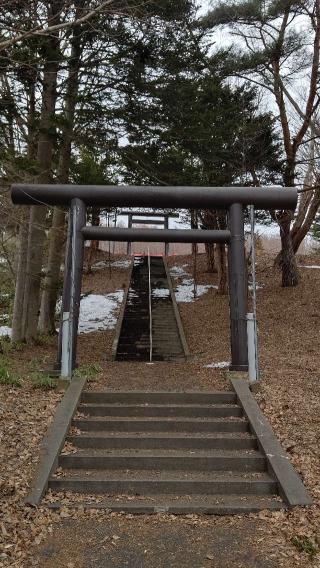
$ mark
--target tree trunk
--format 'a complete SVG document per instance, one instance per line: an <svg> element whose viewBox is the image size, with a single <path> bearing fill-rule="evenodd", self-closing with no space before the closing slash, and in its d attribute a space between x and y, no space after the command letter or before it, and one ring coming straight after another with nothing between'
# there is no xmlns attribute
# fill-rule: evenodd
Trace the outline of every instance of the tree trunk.
<svg viewBox="0 0 320 568"><path fill-rule="evenodd" d="M291 221L292 223L294 212L287 210L279 213L276 218L280 228L281 250L275 260L275 264L281 268L282 274L282 287L293 287L298 285L299 281L299 275L292 241L291 230ZM287 160L284 176L284 183L286 187L294 187L295 167L295 156L291 155Z"/></svg>
<svg viewBox="0 0 320 568"><path fill-rule="evenodd" d="M281 243L282 247L280 260L282 273L282 287L290 287L297 286L299 282L299 278L296 260L293 248L290 230L292 215L287 212L279 220Z"/></svg>
<svg viewBox="0 0 320 568"><path fill-rule="evenodd" d="M54 136L52 132L55 128L54 122L55 116L55 108L57 96L57 76L60 58L59 33L53 33L45 39L47 59L44 64L43 81L42 104L39 127L39 137L37 149L37 159L39 171L37 178L37 183L48 183L51 178L52 161L54 142ZM25 336L27 340L35 338L37 333L40 299L40 292L42 272L43 251L46 235L46 219L47 209L43 206L32 206L30 212L30 218L28 244L27 268L24 304ZM53 0L49 5L47 14L51 24L58 24L60 20L60 13L63 2L59 0Z"/></svg>
<svg viewBox="0 0 320 568"><path fill-rule="evenodd" d="M312 138L309 146L308 159L308 166L305 177L303 187L304 191L300 195L297 215L291 231L291 235L294 253L297 252L301 243L309 231L311 227L319 208L320 204L319 176L315 175L315 135L314 126L311 129L311 134Z"/></svg>
<svg viewBox="0 0 320 568"><path fill-rule="evenodd" d="M23 341L25 337L24 317L23 317L25 301L25 288L27 265L28 243L28 237L30 217L30 210L22 207L21 222L18 238L18 244L15 257L16 271L15 293L12 320L12 341ZM36 113L36 96L37 70L33 70L33 80L30 84L28 95L27 133L27 154L30 162L34 162L36 157L37 145L37 138L35 125Z"/></svg>
<svg viewBox="0 0 320 568"><path fill-rule="evenodd" d="M60 268L65 238L65 212L55 207L54 209L51 233L49 241L49 246L48 261L41 302L39 322L39 332L46 334L51 334L55 333L55 311L59 288ZM82 50L81 43L81 34L79 28L74 28L71 43L71 55L69 61L68 77L65 101L65 119L62 131L62 141L59 160L57 181L62 184L66 184L69 180L69 176L71 152L71 147L74 134L74 118L79 86L79 69ZM82 2L78 2L78 12L82 5Z"/></svg>
<svg viewBox="0 0 320 568"><path fill-rule="evenodd" d="M18 238L18 245L16 255L16 277L12 322L12 341L16 342L24 340L23 317L24 293L25 287L26 268L27 260L27 245L29 213L29 210L25 210L22 218Z"/></svg>
<svg viewBox="0 0 320 568"><path fill-rule="evenodd" d="M207 260L207 272L212 273L216 273L217 269L215 263L215 247L214 243L205 243L205 248Z"/></svg>
<svg viewBox="0 0 320 568"><path fill-rule="evenodd" d="M91 240L89 249L88 253L87 268L87 272L90 273L92 272L92 265L96 257L96 251L98 250L99 242L98 240ZM92 211L92 226L99 226L100 222L100 209L93 206Z"/></svg>
<svg viewBox="0 0 320 568"><path fill-rule="evenodd" d="M60 272L61 256L65 239L65 212L55 206L53 214L52 226L50 231L48 261L46 275L44 283L44 288L42 294L38 328L40 333L47 334L55 334L56 330L55 323L55 311L56 303L59 287Z"/></svg>
<svg viewBox="0 0 320 568"><path fill-rule="evenodd" d="M216 254L216 261L218 276L218 289L217 293L220 295L228 295L228 282L227 261L227 257L225 244L221 243L218 243L215 248Z"/></svg>
<svg viewBox="0 0 320 568"><path fill-rule="evenodd" d="M306 214L302 225L296 230L294 234L291 233L292 244L294 253L297 253L301 243L310 230L315 218L320 206L320 191L315 189Z"/></svg>
<svg viewBox="0 0 320 568"><path fill-rule="evenodd" d="M215 247L214 243L206 243L205 246L206 255L207 263L207 272L212 273L217 273L217 268L215 264ZM217 229L218 227L217 216L216 211L206 210L204 213L202 220L203 222L203 227L208 230L209 229Z"/></svg>

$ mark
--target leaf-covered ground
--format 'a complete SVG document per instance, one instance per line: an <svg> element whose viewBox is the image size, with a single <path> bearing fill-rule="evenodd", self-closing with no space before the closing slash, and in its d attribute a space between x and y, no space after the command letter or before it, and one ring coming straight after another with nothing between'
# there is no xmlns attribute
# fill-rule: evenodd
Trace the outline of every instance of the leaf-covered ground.
<svg viewBox="0 0 320 568"><path fill-rule="evenodd" d="M46 508L32 509L23 503L36 463L40 443L62 393L54 390L35 389L34 373L54 359L54 339L13 352L4 344L1 362L21 378L22 386L0 385L1 454L0 469L1 512L0 529L0 566L18 568L37 566L44 568L76 568L135 566L208 568L290 567L320 566L320 513L319 398L320 270L301 268L301 283L297 289L280 289L280 274L274 270L271 259L260 254L258 260L258 281L262 286L258 293L258 313L260 337L261 384L255 396L313 497L315 503L311 508L272 513L264 512L245 519L241 517L178 517L170 516L136 517L99 512L72 511L66 507L59 512L49 512ZM194 302L179 304L189 346L195 357L193 361L170 367L164 388L197 388L225 388L226 382L223 370L204 367L209 364L229 361L229 343L228 298L217 296L215 288L210 290ZM79 342L79 362L89 369L97 362L101 367L95 382L90 382L90 388L158 388L165 374L163 365L122 365L108 362L113 335L112 331L81 336ZM115 270L110 282L107 270L103 269L85 277L83 291L110 292L124 285L127 271L123 269ZM204 257L199 257L198 262L200 284L215 283L216 277L205 272ZM172 258L171 263L192 271L190 257ZM301 264L320 265L320 258L302 258Z"/></svg>

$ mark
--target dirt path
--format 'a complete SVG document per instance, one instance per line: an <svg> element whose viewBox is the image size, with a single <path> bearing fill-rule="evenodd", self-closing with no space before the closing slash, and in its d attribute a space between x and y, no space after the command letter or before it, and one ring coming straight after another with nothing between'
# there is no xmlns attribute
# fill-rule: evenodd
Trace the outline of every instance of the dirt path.
<svg viewBox="0 0 320 568"><path fill-rule="evenodd" d="M247 519L221 520L205 520L194 517L183 519L169 517L165 519L157 518L135 518L115 516L106 519L73 521L64 520L51 538L41 547L35 560L41 568L125 568L275 568L280 565L272 557L272 548L267 552L261 550L259 535L264 522Z"/></svg>

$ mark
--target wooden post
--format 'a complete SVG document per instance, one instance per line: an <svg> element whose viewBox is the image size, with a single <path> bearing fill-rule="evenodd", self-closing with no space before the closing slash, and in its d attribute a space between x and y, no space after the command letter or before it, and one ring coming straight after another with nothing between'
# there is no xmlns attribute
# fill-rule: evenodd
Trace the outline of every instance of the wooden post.
<svg viewBox="0 0 320 568"><path fill-rule="evenodd" d="M71 199L70 210L70 233L68 249L67 274L65 278L65 286L63 304L63 321L61 337L61 348L62 358L61 365L62 375L71 379L73 371L76 365L77 338L80 306L82 275L83 270L84 248L84 240L82 230L86 223L86 207L83 201L77 198Z"/></svg>
<svg viewBox="0 0 320 568"><path fill-rule="evenodd" d="M244 227L243 208L241 204L236 203L229 206L229 226L231 235L230 239L228 260L229 280L230 314L231 336L231 363L230 370L237 371L248 371L248 365L247 328L246 316L247 312L247 288L245 264Z"/></svg>
<svg viewBox="0 0 320 568"><path fill-rule="evenodd" d="M169 228L169 218L167 214L164 217L164 228L167 229ZM167 256L169 255L169 251L170 245L169 243L165 243L165 256Z"/></svg>
<svg viewBox="0 0 320 568"><path fill-rule="evenodd" d="M69 208L68 223L68 227L66 247L65 254L63 287L61 307L60 316L60 320L58 340L58 351L57 356L56 369L60 371L61 370L62 352L62 342L64 314L68 314L70 311L70 293L69 295L70 287L71 263L71 248L72 236L71 232L72 228L72 212Z"/></svg>
<svg viewBox="0 0 320 568"><path fill-rule="evenodd" d="M128 241L127 246L127 255L131 255L132 249L132 243ZM128 228L132 228L132 221L133 215L130 213L128 216Z"/></svg>
<svg viewBox="0 0 320 568"><path fill-rule="evenodd" d="M71 201L72 217L73 222L72 227L72 247L71 270L70 303L70 315L72 323L72 370L74 370L76 363L77 340L80 305L81 291L83 267L84 255L84 239L82 233L82 229L86 224L86 207L83 201L77 198L76 198Z"/></svg>

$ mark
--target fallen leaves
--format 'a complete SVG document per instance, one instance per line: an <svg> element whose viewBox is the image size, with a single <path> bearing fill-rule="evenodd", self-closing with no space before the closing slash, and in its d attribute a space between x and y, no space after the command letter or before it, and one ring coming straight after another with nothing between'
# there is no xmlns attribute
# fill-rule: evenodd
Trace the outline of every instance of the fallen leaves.
<svg viewBox="0 0 320 568"><path fill-rule="evenodd" d="M282 290L268 258L259 258L259 280L266 285L258 294L261 362L264 373L259 392L255 396L272 425L275 432L310 491L315 505L306 509L296 508L289 511L270 512L266 511L250 516L256 527L257 540L252 544L262 551L265 559L275 559L282 568L302 568L319 565L320 529L320 456L319 452L320 424L318 341L320 334L320 320L310 317L310 310L320 311L320 271L305 271L302 277L302 284L295 290ZM69 508L70 502L80 504L82 496L66 493L60 495L46 494L45 502L61 501L62 507L58 510L50 510L45 507L33 508L26 506L23 501L35 468L42 439L61 395L55 392L36 391L24 380L19 390L4 386L0 386L0 497L1 501L0 526L0 565L9 568L31 568L33 548L46 541L55 524L67 519L90 519L100 523L107 515L121 517L116 512ZM192 362L170 365L171 373L164 373L168 363L160 364L160 379L145 365L136 365L137 372L132 376L130 364L122 364L120 370L114 362L104 363L104 386L111 388L147 388L185 388L225 388L227 384L222 371L204 368L203 364L215 360L229 360L228 337L229 329L228 300L210 292L195 303L183 304L180 308L188 342L194 354L201 354ZM187 526L191 530L195 527L229 527L243 522L240 516L218 518L193 515L179 516L160 514L152 518L146 516L146 523L161 523ZM112 345L112 334L105 334L106 342L86 337L86 349L79 347L80 362L89 363L105 356L106 344ZM199 259L199 283L212 282L212 276L204 273L203 259ZM120 546L122 539L117 533L102 543L107 548ZM23 370L26 366L30 351L19 353L17 364ZM85 500L93 504L101 501L100 496L88 495ZM124 531L128 520L136 521L131 514L122 515ZM67 441L64 452L73 454L74 448ZM208 552L205 565L215 560L213 553ZM96 277L97 289L106 283ZM81 430L71 427L71 434L79 435ZM68 559L67 568L75 568L76 564ZM102 388L100 380L89 388ZM85 282L90 288L90 276Z"/></svg>

